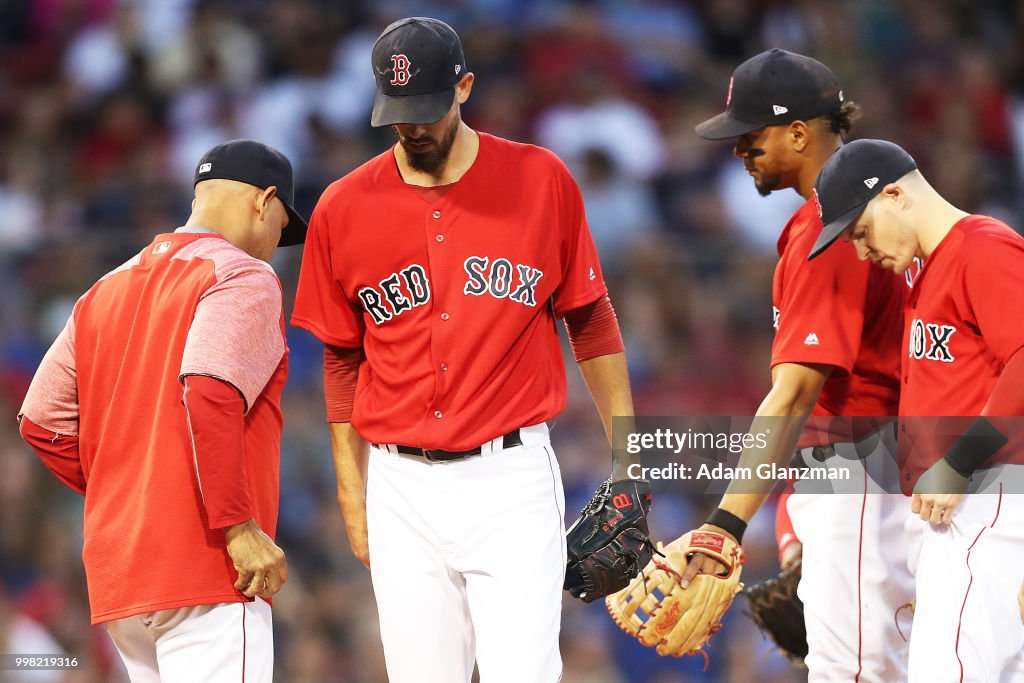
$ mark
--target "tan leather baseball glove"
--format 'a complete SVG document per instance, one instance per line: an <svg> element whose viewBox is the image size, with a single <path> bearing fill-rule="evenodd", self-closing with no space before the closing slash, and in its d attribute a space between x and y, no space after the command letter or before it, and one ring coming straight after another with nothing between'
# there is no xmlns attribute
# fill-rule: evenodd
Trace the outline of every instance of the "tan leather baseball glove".
<svg viewBox="0 0 1024 683"><path fill-rule="evenodd" d="M640 575L625 588L607 597L606 606L614 621L627 633L635 637L646 646L655 647L660 655L682 656L688 654L704 654L702 649L712 635L721 628L720 619L744 584L740 583L741 567L745 560L742 548L726 535L705 531L692 531L667 545L658 544L658 552ZM681 588L680 581L690 556L699 551L721 562L728 570L722 575L698 574L686 589Z"/></svg>

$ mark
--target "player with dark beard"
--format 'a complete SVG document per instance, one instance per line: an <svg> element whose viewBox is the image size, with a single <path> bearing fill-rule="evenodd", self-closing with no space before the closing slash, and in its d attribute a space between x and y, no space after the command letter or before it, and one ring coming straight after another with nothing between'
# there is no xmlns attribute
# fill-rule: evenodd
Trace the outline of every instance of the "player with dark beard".
<svg viewBox="0 0 1024 683"><path fill-rule="evenodd" d="M623 344L577 186L563 163L550 151L472 130L459 115L474 86L457 34L442 21L410 17L386 27L373 48L372 59L378 90L370 124L393 127L399 143L327 187L314 211L291 321L325 342L325 393L340 504L353 553L370 567L389 678L393 683L469 683L476 662L483 683L554 683L562 677L558 638L567 560L562 482L546 424L566 405L566 377L555 319L564 318L579 366L609 436L612 417L633 415ZM627 478L628 462L615 461L609 486L640 486ZM614 501L642 504L616 490Z"/></svg>
<svg viewBox="0 0 1024 683"><path fill-rule="evenodd" d="M448 159L458 131L460 119L455 119L448 125L440 142L426 132L426 126L407 124L396 124L393 128L405 152L408 163L412 169L428 174L433 174L444 165Z"/></svg>

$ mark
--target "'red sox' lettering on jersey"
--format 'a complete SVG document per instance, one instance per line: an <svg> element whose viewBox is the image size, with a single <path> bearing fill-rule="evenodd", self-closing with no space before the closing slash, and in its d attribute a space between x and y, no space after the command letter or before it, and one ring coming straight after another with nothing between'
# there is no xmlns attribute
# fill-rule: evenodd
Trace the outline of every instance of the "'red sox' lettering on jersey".
<svg viewBox="0 0 1024 683"><path fill-rule="evenodd" d="M926 359L949 363L953 363L955 359L949 348L950 338L956 330L955 326L931 323L927 323L915 318L910 323L909 357L918 360Z"/></svg>
<svg viewBox="0 0 1024 683"><path fill-rule="evenodd" d="M406 268L383 279L377 287L362 287L357 294L367 312L378 326L407 311L425 304L430 300L429 280L423 265L413 264Z"/></svg>
<svg viewBox="0 0 1024 683"><path fill-rule="evenodd" d="M464 294L479 296L487 294L497 299L507 299L528 306L537 306L536 287L543 274L539 269L523 264L514 265L506 258L495 258L492 263L489 258L473 256L466 259L464 266L467 277L463 290ZM356 292L365 310L376 325L384 324L405 312L430 302L430 280L424 267L418 264L414 264L397 273L393 273L375 286L364 287Z"/></svg>
<svg viewBox="0 0 1024 683"><path fill-rule="evenodd" d="M517 288L512 291L512 264L507 258L498 258L489 264L489 258L474 256L466 259L464 266L468 279L463 290L465 294L481 296L488 293L498 299L506 298L528 306L536 306L536 287L543 274L539 269L523 264L514 265L517 276Z"/></svg>

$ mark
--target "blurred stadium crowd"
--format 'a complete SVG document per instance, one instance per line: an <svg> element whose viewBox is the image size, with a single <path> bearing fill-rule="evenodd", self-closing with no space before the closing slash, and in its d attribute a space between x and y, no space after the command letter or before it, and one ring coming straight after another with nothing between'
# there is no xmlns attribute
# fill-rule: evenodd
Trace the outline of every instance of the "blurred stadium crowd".
<svg viewBox="0 0 1024 683"><path fill-rule="evenodd" d="M626 340L637 410L648 415L751 415L769 387L767 363L772 331L770 288L777 232L801 200L789 190L762 200L726 144L707 143L694 136L693 125L723 108L729 75L737 63L770 46L811 54L830 65L867 114L854 128L855 137L887 137L907 147L942 193L961 207L1024 225L1020 187L1024 150L1024 4L1010 0L871 0L822 3L807 0L111 0L0 0L0 416L0 618L0 652L69 652L88 661L80 670L4 680L121 681L120 664L102 629L90 628L81 562L81 498L59 486L19 440L14 418L32 373L78 297L97 278L188 217L192 170L203 150L228 138L253 137L284 150L297 166L297 206L307 216L325 185L391 145L393 134L368 127L374 84L368 56L375 37L391 20L412 14L442 18L461 34L476 87L462 115L475 128L552 148L569 164L580 184ZM337 504L323 407L320 344L302 330L290 329L291 373L286 394L279 541L288 554L292 575L275 604L278 681L376 683L385 678L368 573L351 557ZM703 661L662 660L619 634L599 605L564 604L565 683L656 683L801 680L750 625L740 600L711 647L711 667L702 673ZM552 430L565 481L570 519L608 471L607 445L578 373L570 372L570 403ZM655 498L654 533L667 540L699 523L715 501L666 494ZM748 583L776 572L771 510L765 510L749 533ZM288 315L301 253L284 248L274 262L285 286Z"/></svg>

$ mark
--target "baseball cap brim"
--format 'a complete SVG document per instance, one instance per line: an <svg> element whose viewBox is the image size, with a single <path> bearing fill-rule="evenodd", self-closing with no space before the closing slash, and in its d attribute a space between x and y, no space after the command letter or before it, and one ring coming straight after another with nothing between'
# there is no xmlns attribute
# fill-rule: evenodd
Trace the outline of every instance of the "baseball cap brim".
<svg viewBox="0 0 1024 683"><path fill-rule="evenodd" d="M287 225L283 228L278 246L281 247L298 245L305 242L308 227L307 223L297 212L292 206L282 200L289 218Z"/></svg>
<svg viewBox="0 0 1024 683"><path fill-rule="evenodd" d="M823 252L834 242L839 238L846 229L860 217L870 200L870 199L841 214L841 215L824 226L807 259L811 260Z"/></svg>
<svg viewBox="0 0 1024 683"><path fill-rule="evenodd" d="M734 117L727 111L722 113L703 122L695 127L695 132L702 138L713 140L733 139L764 127L766 123L743 121Z"/></svg>
<svg viewBox="0 0 1024 683"><path fill-rule="evenodd" d="M440 120L448 113L455 98L455 86L439 91L419 95L389 96L377 91L371 116L371 126L376 127L398 124L429 124Z"/></svg>

